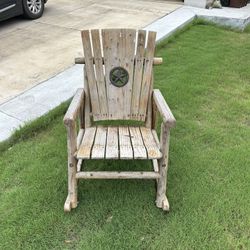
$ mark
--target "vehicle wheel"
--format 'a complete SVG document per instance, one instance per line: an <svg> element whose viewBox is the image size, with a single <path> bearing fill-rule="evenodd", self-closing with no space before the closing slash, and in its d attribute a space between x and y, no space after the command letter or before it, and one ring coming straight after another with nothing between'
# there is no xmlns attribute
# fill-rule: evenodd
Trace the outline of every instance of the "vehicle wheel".
<svg viewBox="0 0 250 250"><path fill-rule="evenodd" d="M230 2L230 0L221 0L221 2L222 6L227 7L229 6Z"/></svg>
<svg viewBox="0 0 250 250"><path fill-rule="evenodd" d="M36 19L42 16L44 9L44 0L23 0L23 4L24 16L30 19Z"/></svg>

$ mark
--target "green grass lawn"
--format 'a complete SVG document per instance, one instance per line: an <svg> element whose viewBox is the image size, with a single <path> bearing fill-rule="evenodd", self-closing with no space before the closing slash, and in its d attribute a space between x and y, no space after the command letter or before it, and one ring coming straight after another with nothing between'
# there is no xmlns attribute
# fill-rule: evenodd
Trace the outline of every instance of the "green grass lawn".
<svg viewBox="0 0 250 250"><path fill-rule="evenodd" d="M50 114L20 131L12 141L17 141L12 146L1 145L0 162L0 249L157 249L250 249L250 76L250 32L239 33L208 25L198 24L159 46L156 55L164 57L164 65L155 67L155 84L163 93L177 120L177 127L172 130L170 148L170 165L168 179L168 196L172 212L166 213L155 207L155 181L131 180L81 180L79 187L79 206L70 213L63 213L63 207L67 194L67 167L66 134L62 121L65 104ZM130 169L150 168L150 163L140 161L124 162L87 162L86 167L90 169L124 169L128 163Z"/></svg>

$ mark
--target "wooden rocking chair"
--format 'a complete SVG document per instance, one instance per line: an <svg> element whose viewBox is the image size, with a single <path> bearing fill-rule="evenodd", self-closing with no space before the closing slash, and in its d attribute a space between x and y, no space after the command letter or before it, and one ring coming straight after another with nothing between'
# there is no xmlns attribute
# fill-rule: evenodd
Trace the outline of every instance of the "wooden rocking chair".
<svg viewBox="0 0 250 250"><path fill-rule="evenodd" d="M166 183L168 164L168 157L170 133L170 128L175 125L175 119L159 90L153 88L153 80L152 65L162 63L162 58L154 58L156 32L128 29L105 29L101 30L85 30L81 32L85 58L77 58L75 62L85 64L84 71L84 89L78 89L65 115L64 120L67 130L68 164L68 195L64 207L65 212L77 207L77 187L78 179L156 179L157 183L156 206L164 210L169 211L169 203L166 196ZM145 159L152 160L154 171L140 172L136 171L128 172L103 171L93 172L81 171L81 165L84 159ZM124 120L141 121L144 126L98 126L93 123L102 120ZM159 141L155 130L157 110L162 117L161 134ZM79 129L76 128L79 120Z"/></svg>

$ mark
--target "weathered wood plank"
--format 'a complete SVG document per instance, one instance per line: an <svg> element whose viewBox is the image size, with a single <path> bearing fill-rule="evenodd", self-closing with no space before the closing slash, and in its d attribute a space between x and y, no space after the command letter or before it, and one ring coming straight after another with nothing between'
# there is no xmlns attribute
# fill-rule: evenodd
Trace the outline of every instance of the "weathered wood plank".
<svg viewBox="0 0 250 250"><path fill-rule="evenodd" d="M92 127L85 129L85 132L83 137L82 142L79 149L77 153L77 158L80 159L90 159L92 146L93 145L96 131L96 127Z"/></svg>
<svg viewBox="0 0 250 250"><path fill-rule="evenodd" d="M133 151L131 143L129 131L128 127L119 127L119 141L120 155L120 159L133 159Z"/></svg>
<svg viewBox="0 0 250 250"><path fill-rule="evenodd" d="M151 75L151 80L149 90L149 95L147 107L146 116L145 126L148 128L152 129L153 121L153 94L152 96L153 90L153 82L154 80L153 75L153 71Z"/></svg>
<svg viewBox="0 0 250 250"><path fill-rule="evenodd" d="M87 128L91 126L92 124L92 120L90 116L91 110L90 103L90 99L89 88L88 81L86 73L86 70L84 66L84 92L85 96L84 109L84 128Z"/></svg>
<svg viewBox="0 0 250 250"><path fill-rule="evenodd" d="M106 72L105 76L106 82L108 103L109 115L109 119L130 119L131 97L132 88L133 80L133 76L135 41L135 30L127 29L107 29L102 31L103 50L104 56L105 72ZM110 76L110 71L115 67L122 67L128 71L129 77L128 82L125 86L121 87L117 87L111 84L109 76Z"/></svg>
<svg viewBox="0 0 250 250"><path fill-rule="evenodd" d="M151 131L153 136L158 148L160 148L160 144L158 136L156 130L152 129Z"/></svg>
<svg viewBox="0 0 250 250"><path fill-rule="evenodd" d="M76 174L76 178L79 179L158 179L160 176L160 174L155 172L135 172L137 171L131 172L124 172L126 171L120 172L102 171L103 172L97 171L93 172L80 172Z"/></svg>
<svg viewBox="0 0 250 250"><path fill-rule="evenodd" d="M77 148L78 150L81 144L84 133L84 129L80 129L77 136Z"/></svg>
<svg viewBox="0 0 250 250"><path fill-rule="evenodd" d="M77 166L77 172L79 172L83 169L82 168L83 159L78 159Z"/></svg>
<svg viewBox="0 0 250 250"><path fill-rule="evenodd" d="M116 32L119 30L108 29L104 29L106 30L102 30L102 34L103 52L104 56L105 76L107 95L108 107L109 119L123 119L123 116L121 116L122 112L117 112L117 110L122 110L123 108L123 100L117 97L122 95L122 89L116 87L111 84L110 79L110 73L111 69L120 65L118 57L118 48L120 32Z"/></svg>
<svg viewBox="0 0 250 250"><path fill-rule="evenodd" d="M156 32L153 32L149 31L148 34L147 46L145 56L145 62L143 72L143 77L141 89L140 100L139 114L141 118L142 121L144 121L146 117L145 116L147 108L148 101L150 93L149 93L151 81L152 67L153 63L153 59L155 47Z"/></svg>
<svg viewBox="0 0 250 250"><path fill-rule="evenodd" d="M145 146L144 146L140 131L139 127L129 127L129 131L131 136L131 140L133 148L134 155L134 159L147 159L147 154Z"/></svg>
<svg viewBox="0 0 250 250"><path fill-rule="evenodd" d="M63 120L64 120L64 124L66 125L75 120L77 116L79 113L81 106L83 106L84 98L84 90L82 88L77 90L75 95L74 96L66 113Z"/></svg>
<svg viewBox="0 0 250 250"><path fill-rule="evenodd" d="M105 127L98 126L96 132L96 134L94 144L92 149L91 158L94 159L104 159L105 155L106 144L107 132L107 128Z"/></svg>
<svg viewBox="0 0 250 250"><path fill-rule="evenodd" d="M158 159L162 157L162 154L159 149L152 133L151 129L146 128L144 127L140 127L140 129L144 144L147 150L148 158L149 159Z"/></svg>
<svg viewBox="0 0 250 250"><path fill-rule="evenodd" d="M100 108L99 103L98 92L95 75L93 61L92 49L91 45L90 36L89 30L83 30L81 33L85 59L85 63L86 75L87 78L90 91L89 92L90 94L92 111L94 120L98 119L98 118L100 114Z"/></svg>
<svg viewBox="0 0 250 250"><path fill-rule="evenodd" d="M133 83L134 65L135 49L136 31L131 29L122 29L121 31L120 40L118 48L119 52L119 56L120 66L126 70L127 70L129 76L127 84L123 87L122 86L123 95L119 97L123 99L123 110L122 108L123 115L123 119L131 119L130 115L131 111L132 91Z"/></svg>
<svg viewBox="0 0 250 250"><path fill-rule="evenodd" d="M172 113L164 98L161 93L158 89L154 89L153 94L153 98L158 110L161 115L164 122L169 127L174 127L176 122L175 118Z"/></svg>
<svg viewBox="0 0 250 250"><path fill-rule="evenodd" d="M107 138L106 149L105 158L108 159L118 159L119 157L118 139L118 128L116 127L108 127Z"/></svg>
<svg viewBox="0 0 250 250"><path fill-rule="evenodd" d="M94 58L94 63L95 67L96 77L98 92L100 108L101 115L102 119L107 119L108 115L108 108L107 97L105 79L103 69L104 71L103 62L102 51L100 39L100 31L98 30L92 30L91 33L92 38L92 42Z"/></svg>
<svg viewBox="0 0 250 250"><path fill-rule="evenodd" d="M68 161L68 197L65 203L64 207L65 211L70 211L71 208L75 208L77 205L77 182L75 176L77 169L77 161L74 155L76 153L77 149L77 139L75 121L71 122L73 123L70 123L66 126L67 130L67 141ZM70 201L70 207L69 204L69 199Z"/></svg>
<svg viewBox="0 0 250 250"><path fill-rule="evenodd" d="M135 119L136 120L140 120L140 117L138 117L139 108L140 100L140 95L142 80L142 76L144 61L146 32L147 31L141 30L138 31L137 40L137 46L135 60L134 74L132 95L131 112L131 118Z"/></svg>
<svg viewBox="0 0 250 250"><path fill-rule="evenodd" d="M169 211L169 204L168 200L166 196L167 174L168 168L169 146L170 136L170 129L167 125L167 124L162 123L161 126L161 131L160 144L161 150L163 154L161 159L158 160L159 164L159 172L161 176L157 183L157 189L156 206L166 211Z"/></svg>

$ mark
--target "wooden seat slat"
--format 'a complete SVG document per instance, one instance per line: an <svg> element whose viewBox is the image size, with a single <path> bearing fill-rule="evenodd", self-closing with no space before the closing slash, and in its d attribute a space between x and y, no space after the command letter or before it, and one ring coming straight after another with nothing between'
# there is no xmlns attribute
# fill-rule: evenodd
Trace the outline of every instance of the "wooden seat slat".
<svg viewBox="0 0 250 250"><path fill-rule="evenodd" d="M140 127L141 134L144 142L144 144L147 150L148 158L149 159L157 159L162 157L162 153L160 152L158 146L157 148L157 143L155 141L154 137L152 133L152 130L144 127Z"/></svg>
<svg viewBox="0 0 250 250"><path fill-rule="evenodd" d="M107 130L107 129L108 128L99 126L100 127L97 127L95 139L94 144L92 149L91 158L94 159L104 159L105 155L106 144Z"/></svg>
<svg viewBox="0 0 250 250"><path fill-rule="evenodd" d="M118 128L116 127L108 127L107 139L106 146L106 151L105 158L108 159L118 159L119 157L118 137Z"/></svg>
<svg viewBox="0 0 250 250"><path fill-rule="evenodd" d="M139 127L129 127L129 128L131 139L132 144L133 148L134 155L134 159L147 159L147 154L145 146L144 146L140 131Z"/></svg>
<svg viewBox="0 0 250 250"><path fill-rule="evenodd" d="M120 159L133 159L133 150L132 148L130 136L128 127L127 126L125 127L119 127L119 143L120 155Z"/></svg>
<svg viewBox="0 0 250 250"><path fill-rule="evenodd" d="M92 146L94 142L96 130L96 127L91 127L86 129L85 129L83 137L82 142L79 149L77 153L77 158L80 159L90 159Z"/></svg>

